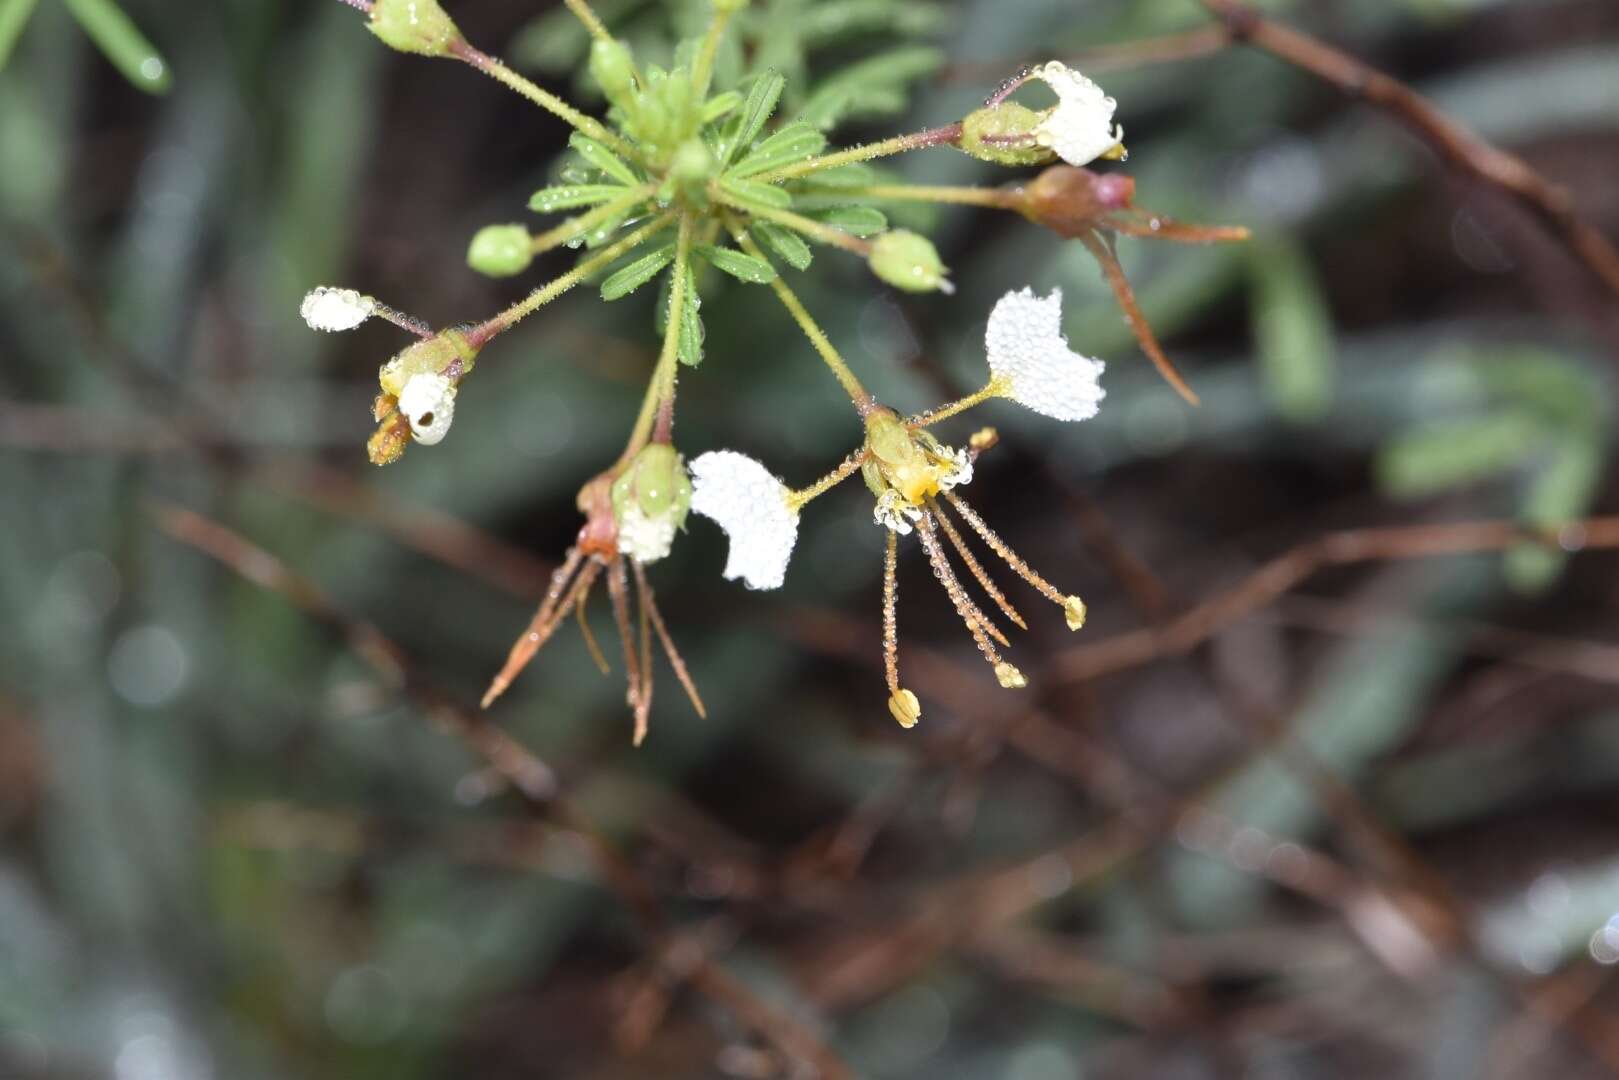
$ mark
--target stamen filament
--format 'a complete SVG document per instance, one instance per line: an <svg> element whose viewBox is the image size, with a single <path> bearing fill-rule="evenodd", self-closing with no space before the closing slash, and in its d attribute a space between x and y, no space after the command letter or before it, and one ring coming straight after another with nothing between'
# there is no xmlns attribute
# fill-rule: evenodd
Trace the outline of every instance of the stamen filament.
<svg viewBox="0 0 1619 1080"><path fill-rule="evenodd" d="M1005 615L1021 629L1027 630L1027 625L1020 613L1013 607L977 559L967 547L964 540L941 508L935 503L932 508L938 526L949 540L969 571Z"/></svg>
<svg viewBox="0 0 1619 1080"><path fill-rule="evenodd" d="M571 549L563 566L554 574L548 593L527 630L513 645L506 662L485 693L481 705L486 708L503 693L572 611L582 593L587 591L601 570L601 564L593 558L574 576L584 558L581 550L577 547Z"/></svg>
<svg viewBox="0 0 1619 1080"><path fill-rule="evenodd" d="M646 578L644 568L638 563L632 562L638 585L654 628L679 682L685 690L699 717L707 718L706 709L681 655L674 644L656 603L655 596Z"/></svg>
<svg viewBox="0 0 1619 1080"><path fill-rule="evenodd" d="M871 407L871 396L784 280L778 275L769 285L787 309L862 415ZM734 237L745 252L757 258L766 257L749 235L733 221L731 227Z"/></svg>
<svg viewBox="0 0 1619 1080"><path fill-rule="evenodd" d="M961 125L956 123L940 127L903 135L812 158L757 175L751 179L760 183L774 183L849 164L857 163L933 146L954 144L961 136Z"/></svg>
<svg viewBox="0 0 1619 1080"><path fill-rule="evenodd" d="M505 65L502 61L483 52L463 41L457 41L450 46L452 54L535 104L548 111L584 134L608 146L621 155L640 161L638 149L604 125Z"/></svg>
<svg viewBox="0 0 1619 1080"><path fill-rule="evenodd" d="M601 224L651 196L654 190L651 184L625 192L625 194L531 237L531 253L537 256L581 238Z"/></svg>
<svg viewBox="0 0 1619 1080"><path fill-rule="evenodd" d="M886 530L886 543L884 567L883 614L883 643L886 681L891 695L899 693L897 637L897 535L891 530Z"/></svg>
<svg viewBox="0 0 1619 1080"><path fill-rule="evenodd" d="M611 673L610 665L589 624L587 612L589 598L587 593L575 606L574 611L580 634L593 661L604 676Z"/></svg>
<svg viewBox="0 0 1619 1080"><path fill-rule="evenodd" d="M987 620L965 592L938 542L931 513L925 511L917 522L916 529L928 556L935 576L945 590L957 612L971 633L980 652L999 671L1006 663L987 634Z"/></svg>
<svg viewBox="0 0 1619 1080"><path fill-rule="evenodd" d="M1045 597L1063 608L1069 630L1078 630L1084 623L1086 615L1085 603L1077 596L1066 595L1060 592L1016 554L982 519L965 501L953 492L945 492L944 496L955 510L991 548L1016 572Z"/></svg>
<svg viewBox="0 0 1619 1080"><path fill-rule="evenodd" d="M790 508L795 512L800 510L804 505L835 487L858 471L868 458L868 451L860 450L850 455L834 470L807 488L791 492L787 500Z"/></svg>
<svg viewBox="0 0 1619 1080"><path fill-rule="evenodd" d="M665 213L617 242L604 248L569 271L531 293L527 298L467 332L468 340L478 346L509 329L541 307L567 292L608 264L672 223L675 217L674 213Z"/></svg>

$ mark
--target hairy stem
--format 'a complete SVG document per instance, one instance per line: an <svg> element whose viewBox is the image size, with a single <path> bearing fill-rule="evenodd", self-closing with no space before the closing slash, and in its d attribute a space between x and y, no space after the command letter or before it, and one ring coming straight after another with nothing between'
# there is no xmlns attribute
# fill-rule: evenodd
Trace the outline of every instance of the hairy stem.
<svg viewBox="0 0 1619 1080"><path fill-rule="evenodd" d="M961 125L957 123L891 138L812 158L763 173L750 179L763 183L774 183L824 170L934 146L954 144L961 136Z"/></svg>
<svg viewBox="0 0 1619 1080"><path fill-rule="evenodd" d="M632 207L637 203L651 196L654 190L651 184L628 191L623 195L563 222L548 230L530 237L532 254L539 255L579 239L600 225Z"/></svg>
<svg viewBox="0 0 1619 1080"><path fill-rule="evenodd" d="M680 228L672 270L673 274L665 335L659 359L648 386L641 410L619 463L626 463L647 444L658 416L660 405L667 401L672 409L678 366L679 342L687 291L691 284L688 263L693 240L694 218L689 212L680 217Z"/></svg>
<svg viewBox="0 0 1619 1080"><path fill-rule="evenodd" d="M875 185L848 190L847 195L882 200L924 202L936 204L967 205L998 209L1016 210L1020 208L1023 197L1020 187L995 188L960 186L897 185Z"/></svg>

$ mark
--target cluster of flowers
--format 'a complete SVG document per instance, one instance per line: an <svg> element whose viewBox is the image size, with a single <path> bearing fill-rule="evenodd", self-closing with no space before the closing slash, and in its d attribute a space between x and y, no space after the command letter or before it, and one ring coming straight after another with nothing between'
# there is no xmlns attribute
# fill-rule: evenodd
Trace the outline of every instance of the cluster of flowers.
<svg viewBox="0 0 1619 1080"><path fill-rule="evenodd" d="M586 520L538 610L485 696L486 706L503 692L566 618L584 607L597 580L605 579L623 648L637 743L645 735L651 702L654 633L697 710L704 708L661 617L644 568L666 557L692 511L717 523L730 540L724 577L763 590L783 585L805 505L858 472L873 495L873 521L885 530L884 653L890 712L906 728L918 722L921 702L898 678L896 559L899 538L916 533L935 575L1002 687L1022 688L1026 677L1001 654L1009 639L957 577L947 546L1007 621L1027 625L973 553L955 519L1061 611L1070 630L1082 627L1087 609L1030 568L962 498L979 453L995 441L986 428L964 448L947 447L927 429L993 398L1006 398L1059 421L1080 422L1097 414L1103 363L1070 350L1062 331L1061 293L1008 292L990 312L985 342L989 376L981 390L920 416L904 417L870 395L776 270L770 254L800 270L810 263L806 240L860 254L882 281L911 292L949 291L945 268L926 238L887 226L880 213L811 216L790 208L836 201L922 200L1009 209L1083 244L1098 258L1145 350L1178 390L1195 401L1147 330L1103 232L1201 242L1241 238L1243 230L1184 226L1134 208L1131 180L1086 169L1094 160L1125 158L1113 100L1085 76L1057 62L1024 71L958 124L827 154L823 135L799 123L764 132L782 88L767 72L740 89L710 94L715 51L729 19L747 0L717 0L709 33L675 70L640 69L583 0L565 0L595 38L591 68L610 103L609 129L471 47L434 0L344 0L368 12L372 31L396 49L466 61L575 126L571 145L589 169L534 196L536 210L595 208L535 237L521 226L491 226L474 239L468 260L497 277L522 272L537 254L565 243L594 250L572 270L490 320L439 332L353 289L317 288L305 298L302 315L312 328L340 332L382 316L420 339L381 366L369 455L379 465L397 460L411 442L435 445L452 426L458 392L486 343L543 304L622 259L601 288L613 300L662 275L666 294L658 308L665 342L637 423L621 458L583 487L577 503ZM695 267L700 261L749 284L769 285L843 388L864 425L863 441L837 468L805 489L790 489L764 463L732 450L706 451L687 462L672 444L677 368L701 362L703 338ZM992 163L1049 166L1029 183L1005 188L947 188L881 184L861 162L930 146L950 146ZM1054 105L1038 110L1010 100L1029 82L1043 82L1058 98ZM674 242L653 240L667 227L678 228ZM714 246L727 233L737 247Z"/></svg>

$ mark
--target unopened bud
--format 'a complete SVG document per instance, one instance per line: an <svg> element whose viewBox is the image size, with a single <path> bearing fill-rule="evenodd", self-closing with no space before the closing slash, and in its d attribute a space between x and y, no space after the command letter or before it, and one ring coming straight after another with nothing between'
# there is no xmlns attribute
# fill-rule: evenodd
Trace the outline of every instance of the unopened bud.
<svg viewBox="0 0 1619 1080"><path fill-rule="evenodd" d="M869 262L871 269L880 279L897 288L912 292L939 291L952 294L954 289L947 276L947 271L932 243L923 236L907 230L892 230L882 234L873 242Z"/></svg>
<svg viewBox="0 0 1619 1080"><path fill-rule="evenodd" d="M692 487L689 474L679 454L668 444L653 443L644 448L611 486L611 500L620 551L643 564L655 562L668 554L678 529L683 527L691 505Z"/></svg>
<svg viewBox="0 0 1619 1080"><path fill-rule="evenodd" d="M628 109L632 106L636 88L634 63L630 48L615 40L598 40L592 46L589 64L591 72L609 102L621 108Z"/></svg>
<svg viewBox="0 0 1619 1080"><path fill-rule="evenodd" d="M1131 177L1114 174L1099 174L1084 168L1065 165L1056 165L1045 170L1025 187L1023 213L1031 220L1067 238L1089 235L1107 214L1132 207L1135 182Z"/></svg>
<svg viewBox="0 0 1619 1080"><path fill-rule="evenodd" d="M436 0L374 0L369 25L370 30L387 45L399 51L437 57L450 56L453 46L463 40L459 29Z"/></svg>
<svg viewBox="0 0 1619 1080"><path fill-rule="evenodd" d="M419 341L403 350L382 366L379 372L379 384L385 393L399 397L412 376L425 374L440 375L456 383L473 369L478 350L461 331L445 330L429 338Z"/></svg>
<svg viewBox="0 0 1619 1080"><path fill-rule="evenodd" d="M531 265L533 258L533 247L529 231L524 225L490 225L480 230L474 237L469 247L467 258L468 265L476 272L492 277L509 277L522 273Z"/></svg>
<svg viewBox="0 0 1619 1080"><path fill-rule="evenodd" d="M1035 134L1045 115L1018 103L1008 101L977 110L963 120L961 136L957 144L962 151L980 160L996 164L1011 166L1039 165L1055 160L1056 154L1050 147L1040 145Z"/></svg>

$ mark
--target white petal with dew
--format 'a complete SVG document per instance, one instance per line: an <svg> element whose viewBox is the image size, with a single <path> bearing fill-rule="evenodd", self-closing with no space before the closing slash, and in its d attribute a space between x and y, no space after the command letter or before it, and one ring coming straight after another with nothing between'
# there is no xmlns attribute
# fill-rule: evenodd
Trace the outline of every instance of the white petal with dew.
<svg viewBox="0 0 1619 1080"><path fill-rule="evenodd" d="M423 445L435 445L443 440L453 421L456 393L456 389L449 378L439 374L423 373L412 376L404 385L398 398L399 411L409 420L415 440Z"/></svg>
<svg viewBox="0 0 1619 1080"><path fill-rule="evenodd" d="M1027 288L1004 295L990 315L986 337L987 360L994 376L1007 382L1006 396L1041 414L1063 421L1080 421L1095 416L1105 393L1099 383L1105 364L1071 351L1061 329L1061 291L1055 289L1042 299Z"/></svg>
<svg viewBox="0 0 1619 1080"><path fill-rule="evenodd" d="M353 290L329 287L319 287L307 293L300 307L300 315L310 328L321 331L336 332L353 329L365 321L376 311L376 301Z"/></svg>
<svg viewBox="0 0 1619 1080"><path fill-rule="evenodd" d="M1069 165L1083 166L1108 153L1121 143L1124 131L1112 122L1117 103L1089 78L1059 62L1053 61L1040 68L1036 77L1047 83L1059 98L1058 104L1036 130L1037 137Z"/></svg>
<svg viewBox="0 0 1619 1080"><path fill-rule="evenodd" d="M731 542L723 575L728 581L740 578L752 589L772 589L780 587L798 535L799 516L789 505L790 490L756 460L731 450L705 453L689 462L693 486L690 509L719 523Z"/></svg>

